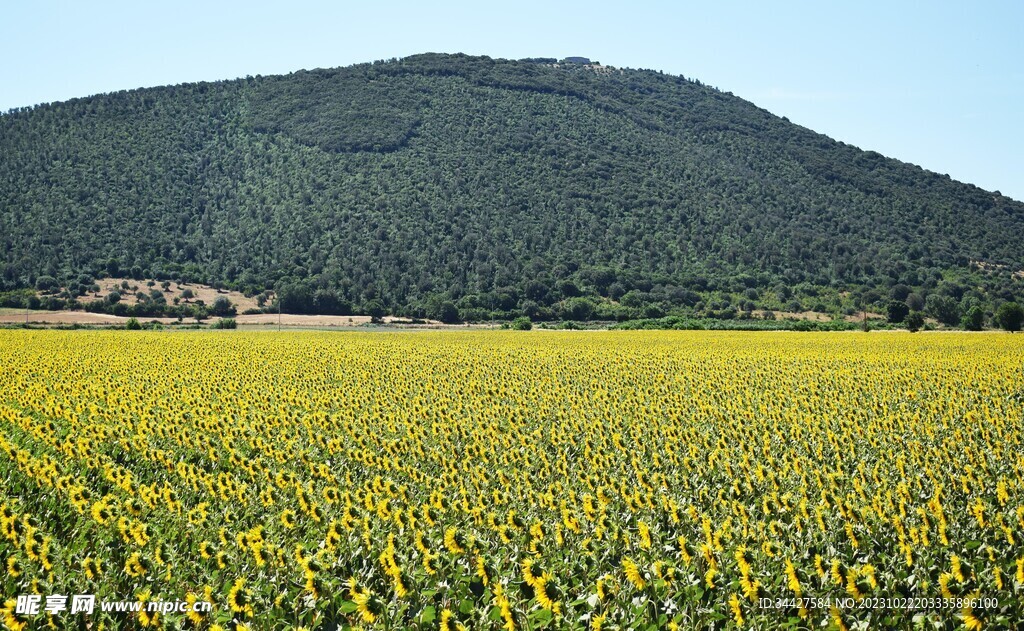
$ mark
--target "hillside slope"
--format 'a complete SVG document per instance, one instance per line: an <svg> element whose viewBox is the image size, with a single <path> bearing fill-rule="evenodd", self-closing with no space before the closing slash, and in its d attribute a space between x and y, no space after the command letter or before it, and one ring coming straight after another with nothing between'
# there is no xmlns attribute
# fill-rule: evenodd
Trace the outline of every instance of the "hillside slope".
<svg viewBox="0 0 1024 631"><path fill-rule="evenodd" d="M852 290L881 301L896 283L924 293L957 283L947 294L987 301L1011 298L1021 287L1012 272L1024 269L1024 204L827 138L696 81L652 72L539 60L509 61L459 55L429 54L345 68L128 91L13 111L0 117L1 290L33 285L44 274L69 285L75 277L124 274L218 284L251 293L277 287L291 296L294 310L313 309L316 295L358 308L377 301L399 312L422 311L430 301L453 300L465 312L543 310L579 294L610 300L684 308L712 293L746 292L756 300Z"/></svg>

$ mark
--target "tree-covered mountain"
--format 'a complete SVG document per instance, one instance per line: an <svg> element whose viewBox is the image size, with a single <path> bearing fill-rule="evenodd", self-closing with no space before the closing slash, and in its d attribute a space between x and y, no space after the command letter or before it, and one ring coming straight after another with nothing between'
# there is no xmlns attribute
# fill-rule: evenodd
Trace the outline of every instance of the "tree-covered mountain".
<svg viewBox="0 0 1024 631"><path fill-rule="evenodd" d="M107 274L204 282L254 293L276 288L292 311L366 309L370 305L412 315L453 305L470 318L498 315L571 316L631 309L637 314L751 305L787 308L827 299L833 307L852 300L876 305L930 293L991 307L1021 291L1015 271L1024 269L1024 204L825 137L698 81L658 73L544 59L512 61L460 55L428 54L344 68L126 91L10 111L0 117L0 291L35 286L41 276L71 287L76 279Z"/></svg>

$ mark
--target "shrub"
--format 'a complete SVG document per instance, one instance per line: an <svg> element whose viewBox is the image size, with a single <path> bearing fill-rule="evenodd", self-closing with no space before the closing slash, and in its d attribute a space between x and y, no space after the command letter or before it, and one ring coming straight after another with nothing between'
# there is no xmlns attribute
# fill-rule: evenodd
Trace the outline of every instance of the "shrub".
<svg viewBox="0 0 1024 631"><path fill-rule="evenodd" d="M524 316L514 319L511 323L510 328L514 330L528 331L532 329L532 323L530 318Z"/></svg>
<svg viewBox="0 0 1024 631"><path fill-rule="evenodd" d="M1021 331L1021 327L1024 322L1024 309L1018 304L1014 302L1009 302L1000 306L995 315L995 321L1000 327L1009 332Z"/></svg>
<svg viewBox="0 0 1024 631"><path fill-rule="evenodd" d="M926 308L929 314L943 324L953 326L960 322L961 316L960 310L957 301L952 297L935 294L930 294L926 301Z"/></svg>
<svg viewBox="0 0 1024 631"><path fill-rule="evenodd" d="M965 314L962 320L962 325L965 330L972 331L979 331L983 329L984 315L984 311L978 306L972 306Z"/></svg>
<svg viewBox="0 0 1024 631"><path fill-rule="evenodd" d="M223 296L218 296L212 305L211 312L215 315L226 318L236 314L236 307L231 303L229 299Z"/></svg>
<svg viewBox="0 0 1024 631"><path fill-rule="evenodd" d="M221 318L211 326L215 329L237 329L237 323L235 319L231 318Z"/></svg>
<svg viewBox="0 0 1024 631"><path fill-rule="evenodd" d="M141 330L142 328L141 324L134 316L128 319L125 325L125 330Z"/></svg>
<svg viewBox="0 0 1024 631"><path fill-rule="evenodd" d="M910 332L917 332L924 326L924 318L921 312L917 311L913 311L908 314L905 320L907 327Z"/></svg>
<svg viewBox="0 0 1024 631"><path fill-rule="evenodd" d="M892 300L887 305L887 317L889 322L895 324L904 322L910 312L910 308L905 302L898 300Z"/></svg>
<svg viewBox="0 0 1024 631"><path fill-rule="evenodd" d="M53 276L46 275L38 277L35 285L37 290L46 292L55 290L58 286L58 282Z"/></svg>

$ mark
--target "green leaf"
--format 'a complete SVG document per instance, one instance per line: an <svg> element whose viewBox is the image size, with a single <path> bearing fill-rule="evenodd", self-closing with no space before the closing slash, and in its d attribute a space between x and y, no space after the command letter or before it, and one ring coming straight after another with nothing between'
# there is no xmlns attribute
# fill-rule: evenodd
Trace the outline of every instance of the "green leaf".
<svg viewBox="0 0 1024 631"><path fill-rule="evenodd" d="M425 624L433 621L436 617L436 612L435 607L431 606L427 606L423 611L420 616L420 622Z"/></svg>
<svg viewBox="0 0 1024 631"><path fill-rule="evenodd" d="M340 606L339 611L343 613L351 613L357 610L357 605L352 601L344 600Z"/></svg>

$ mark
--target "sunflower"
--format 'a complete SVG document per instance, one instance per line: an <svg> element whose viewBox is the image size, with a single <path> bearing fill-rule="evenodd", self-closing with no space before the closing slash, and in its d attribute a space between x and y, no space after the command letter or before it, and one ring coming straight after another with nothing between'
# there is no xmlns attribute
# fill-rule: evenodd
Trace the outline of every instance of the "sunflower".
<svg viewBox="0 0 1024 631"><path fill-rule="evenodd" d="M234 582L228 594L227 601L231 611L237 614L244 614L249 617L254 616L253 611L250 592L244 586L246 581L245 577L239 577Z"/></svg>
<svg viewBox="0 0 1024 631"><path fill-rule="evenodd" d="M134 552L126 562L124 568L125 573L131 577L138 577L147 574L148 570L148 562L142 557L140 553Z"/></svg>
<svg viewBox="0 0 1024 631"><path fill-rule="evenodd" d="M326 503L329 505L332 505L338 502L340 498L339 492L337 488L332 486L324 487L322 494Z"/></svg>
<svg viewBox="0 0 1024 631"><path fill-rule="evenodd" d="M296 517L295 512L290 509L285 509L280 516L280 521L283 526L287 529L291 529L295 527L296 521Z"/></svg>
<svg viewBox="0 0 1024 631"><path fill-rule="evenodd" d="M92 557L85 557L81 562L81 567L88 580L91 580L101 575L103 571L102 563L99 559Z"/></svg>
<svg viewBox="0 0 1024 631"><path fill-rule="evenodd" d="M370 624L374 623L383 611L382 605L367 588L360 588L357 584L355 578L350 578L348 583L352 601L356 604L358 612L365 623Z"/></svg>
<svg viewBox="0 0 1024 631"><path fill-rule="evenodd" d="M742 612L740 605L740 600L734 592L730 597L728 603L734 617L735 622L738 627L742 627L744 623Z"/></svg>
<svg viewBox="0 0 1024 631"><path fill-rule="evenodd" d="M0 612L3 616L4 623L7 629L11 631L24 631L28 626L28 620L23 619L21 616L15 613L17 603L16 599L11 598L6 601L3 608Z"/></svg>
<svg viewBox="0 0 1024 631"><path fill-rule="evenodd" d="M186 616L194 626L199 627L208 619L209 615L206 611L195 611L196 603L201 601L198 595L193 592L189 592L186 596L187 609ZM202 602L212 603L212 588L207 585L204 589Z"/></svg>
<svg viewBox="0 0 1024 631"><path fill-rule="evenodd" d="M24 569L20 561L14 555L8 558L6 565L8 578L17 578L21 576L24 570Z"/></svg>
<svg viewBox="0 0 1024 631"><path fill-rule="evenodd" d="M94 520L101 525L105 525L111 519L112 515L109 504L109 496L106 496L93 504L91 508L90 513Z"/></svg>
<svg viewBox="0 0 1024 631"><path fill-rule="evenodd" d="M624 558L622 561L622 566L626 577L629 582L632 583L637 590L644 590L647 584L645 580L642 576L636 563L631 558Z"/></svg>
<svg viewBox="0 0 1024 631"><path fill-rule="evenodd" d="M210 542L205 540L199 543L198 549L201 557L206 560L213 558L216 551L215 546Z"/></svg>
<svg viewBox="0 0 1024 631"><path fill-rule="evenodd" d="M787 585L797 598L800 598L802 594L802 589L796 571L796 569L791 559L787 558L785 561L785 572L787 579Z"/></svg>
<svg viewBox="0 0 1024 631"><path fill-rule="evenodd" d="M455 527L450 527L445 531L444 540L444 546L453 554L461 554L465 552L464 544Z"/></svg>

